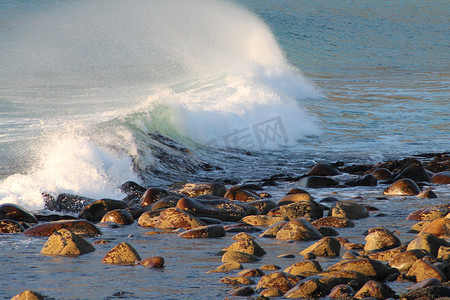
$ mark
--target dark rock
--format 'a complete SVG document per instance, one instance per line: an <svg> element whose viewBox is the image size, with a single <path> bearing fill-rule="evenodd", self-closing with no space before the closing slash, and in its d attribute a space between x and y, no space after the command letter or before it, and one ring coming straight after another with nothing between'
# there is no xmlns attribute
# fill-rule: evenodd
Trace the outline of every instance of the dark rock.
<svg viewBox="0 0 450 300"><path fill-rule="evenodd" d="M339 175L340 173L338 169L337 169L333 166L327 163L318 163L309 170L306 174L308 176L330 176Z"/></svg>
<svg viewBox="0 0 450 300"><path fill-rule="evenodd" d="M135 182L131 181L127 181L118 187L118 190L124 194L129 195L133 193L138 192L142 194L147 190L146 188L142 186Z"/></svg>
<svg viewBox="0 0 450 300"><path fill-rule="evenodd" d="M393 175L388 169L384 168L377 168L370 173L378 179L376 180L380 180L387 181L391 179Z"/></svg>
<svg viewBox="0 0 450 300"><path fill-rule="evenodd" d="M396 181L387 188L385 189L383 193L384 195L403 196L417 195L420 193L420 189L415 182L410 179L405 178L407 179L400 179Z"/></svg>
<svg viewBox="0 0 450 300"><path fill-rule="evenodd" d="M272 216L287 217L291 219L302 217L310 218L314 220L323 217L323 209L321 205L312 200L307 201L303 201L295 202L290 204L277 207L268 212L268 216Z"/></svg>
<svg viewBox="0 0 450 300"><path fill-rule="evenodd" d="M377 179L374 175L370 174L368 174L364 176L364 177L353 180L352 180L345 182L345 185L350 186L376 186L377 184Z"/></svg>
<svg viewBox="0 0 450 300"><path fill-rule="evenodd" d="M417 289L403 294L401 295L401 299L407 300L420 299L447 299L443 297L448 297L450 294L450 287L446 286L432 286L434 287L429 287Z"/></svg>
<svg viewBox="0 0 450 300"><path fill-rule="evenodd" d="M57 196L56 200L52 197L48 197L44 198L45 208L52 211L63 212L74 212L79 213L85 206L94 202L96 200L78 195L64 193Z"/></svg>
<svg viewBox="0 0 450 300"><path fill-rule="evenodd" d="M34 226L24 231L24 234L35 236L49 236L55 232L61 229L66 229L82 237L93 237L98 236L102 234L100 230L96 226L91 223L87 221L81 220L64 220L62 221L58 221L46 223L42 223Z"/></svg>
<svg viewBox="0 0 450 300"><path fill-rule="evenodd" d="M232 296L241 296L239 297L245 296L249 296L255 293L254 289L250 287L238 287L240 288L232 289L234 290L227 292Z"/></svg>
<svg viewBox="0 0 450 300"><path fill-rule="evenodd" d="M306 255L308 253L313 253L317 256L322 256L335 257L340 255L340 251L341 247L339 241L334 238L328 236L321 239L312 245L307 248L303 250L298 254L302 255Z"/></svg>
<svg viewBox="0 0 450 300"><path fill-rule="evenodd" d="M7 220L12 220L20 222L34 223L38 223L38 221L36 217L30 212L24 208L18 205L14 204L5 203L5 204L0 205L0 220L9 219Z"/></svg>
<svg viewBox="0 0 450 300"><path fill-rule="evenodd" d="M372 280L370 280L353 296L358 299L359 299L367 297L371 297L377 299L381 299L396 298L395 292L390 288L386 285Z"/></svg>
<svg viewBox="0 0 450 300"><path fill-rule="evenodd" d="M369 213L365 207L365 206L355 202L351 201L338 201L340 202L336 202L329 212L329 216L336 217L346 218L351 219L359 219L369 217Z"/></svg>
<svg viewBox="0 0 450 300"><path fill-rule="evenodd" d="M117 209L123 209L127 207L126 203L122 201L110 199L101 199L87 205L83 208L79 214L79 218L85 219L92 222L98 222L104 217L107 212Z"/></svg>
<svg viewBox="0 0 450 300"><path fill-rule="evenodd" d="M332 289L328 296L330 298L351 298L354 293L354 291L349 285L345 284L339 284Z"/></svg>
<svg viewBox="0 0 450 300"><path fill-rule="evenodd" d="M316 176L309 176L301 179L298 183L299 186L309 188L319 188L332 187L336 186L340 183L334 179L328 177Z"/></svg>
<svg viewBox="0 0 450 300"><path fill-rule="evenodd" d="M400 172L393 180L396 181L407 178L412 180L417 183L418 182L428 182L430 181L430 177L425 170L421 164L420 163L418 164L413 164L407 167Z"/></svg>
<svg viewBox="0 0 450 300"><path fill-rule="evenodd" d="M434 157L433 160L426 164L425 168L430 171L434 173L437 173L448 170L450 169L450 156L448 154L444 153L443 154L439 154Z"/></svg>
<svg viewBox="0 0 450 300"><path fill-rule="evenodd" d="M154 203L163 198L170 196L174 196L174 193L172 193L166 190L159 188L150 188L145 191L145 192L141 198L139 204L143 207L145 207L150 205Z"/></svg>
<svg viewBox="0 0 450 300"><path fill-rule="evenodd" d="M116 209L106 213L101 220L101 222L112 222L116 223L120 225L129 225L134 223L134 219L133 217L127 210L123 209Z"/></svg>
<svg viewBox="0 0 450 300"><path fill-rule="evenodd" d="M153 257L149 257L140 261L139 264L148 267L156 268L160 268L164 267L164 265L165 261L163 257L159 256L151 256Z"/></svg>
<svg viewBox="0 0 450 300"><path fill-rule="evenodd" d="M276 207L277 207L277 205L273 200L267 199L260 199L262 200L258 200L247 202L245 203L252 206L253 206L259 210L263 215L268 213L268 212Z"/></svg>
<svg viewBox="0 0 450 300"><path fill-rule="evenodd" d="M322 227L316 227L321 234L325 236L338 236L339 234L334 228L325 226L320 226Z"/></svg>
<svg viewBox="0 0 450 300"><path fill-rule="evenodd" d="M431 182L435 184L450 184L450 171L443 171L433 175L431 178Z"/></svg>
<svg viewBox="0 0 450 300"><path fill-rule="evenodd" d="M4 219L5 220L0 220L0 233L19 233L25 231L24 227L18 222L17 221Z"/></svg>
<svg viewBox="0 0 450 300"><path fill-rule="evenodd" d="M292 288L299 280L300 279L292 275L284 273L285 272L274 272L276 273L267 274L261 277L261 278L258 283L256 288L258 289L265 288L276 288L281 291L286 292Z"/></svg>
<svg viewBox="0 0 450 300"><path fill-rule="evenodd" d="M179 234L180 237L189 239L200 238L215 238L224 237L226 234L224 227L220 225L209 225L207 226L203 226L191 229L183 232Z"/></svg>
<svg viewBox="0 0 450 300"><path fill-rule="evenodd" d="M224 198L230 199L231 200L248 201L252 201L256 200L260 198L256 193L250 190L242 188L241 186L235 186L229 189L228 189L224 196Z"/></svg>

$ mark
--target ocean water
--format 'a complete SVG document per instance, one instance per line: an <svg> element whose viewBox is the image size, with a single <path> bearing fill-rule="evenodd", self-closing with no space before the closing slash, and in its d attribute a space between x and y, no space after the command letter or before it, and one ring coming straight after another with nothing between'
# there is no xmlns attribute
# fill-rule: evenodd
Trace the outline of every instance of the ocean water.
<svg viewBox="0 0 450 300"><path fill-rule="evenodd" d="M65 192L96 198L123 198L116 188L125 181L133 180L147 186L164 186L176 181L229 180L249 182L280 173L300 174L316 161L370 163L421 153L449 151L450 95L448 35L450 4L445 1L300 1L135 0L131 1L65 1L47 0L29 1L8 0L0 2L0 203L17 203L31 210L44 209L42 191L56 195ZM44 274L31 273L27 267L41 269L40 261L31 266L21 264L11 277L14 284L21 285L20 271L28 274L26 279L61 299L113 297L114 281L128 275L137 280L121 290L132 292L129 298L139 295L178 299L195 294L206 286L222 298L224 287L199 275L187 275L200 282L194 287L181 282L185 273L168 268L155 279L166 291L143 288L147 274L138 268L123 270L111 268L115 278L103 283L84 273L66 292L50 287L59 281L54 277L72 278L63 268L79 268L77 262L101 255L98 253L74 259L70 267L66 260L54 259ZM168 239L133 238L143 252L156 250L147 244L151 240L169 260L185 253L187 267L204 271L215 258L198 258L198 249L210 247L203 241L182 241L178 252L173 252ZM23 260L31 259L41 245L32 243L27 238L1 237L0 242L19 251ZM9 286L1 296L13 296L16 290ZM89 270L102 278L104 269ZM36 283L36 277L45 276L47 283ZM125 238L133 231L129 229L115 239ZM279 252L269 241L265 246ZM178 284L165 284L170 279ZM146 231L135 226L133 230Z"/></svg>

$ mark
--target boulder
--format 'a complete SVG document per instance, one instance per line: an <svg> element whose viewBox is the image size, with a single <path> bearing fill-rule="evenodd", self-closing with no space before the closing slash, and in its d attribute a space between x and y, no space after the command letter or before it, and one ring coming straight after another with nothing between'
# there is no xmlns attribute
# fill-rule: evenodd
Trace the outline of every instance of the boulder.
<svg viewBox="0 0 450 300"><path fill-rule="evenodd" d="M407 274L407 276L410 276L414 278L416 282L419 282L423 280L431 278L435 278L443 282L447 280L445 275L442 273L443 272L431 264L427 262L422 259L419 259L412 265Z"/></svg>
<svg viewBox="0 0 450 300"><path fill-rule="evenodd" d="M87 221L83 220L63 220L61 221L57 221L39 224L32 227L24 231L24 234L35 236L48 236L52 235L56 231L62 229L66 229L82 237L93 237L101 235L102 233L95 225Z"/></svg>
<svg viewBox="0 0 450 300"><path fill-rule="evenodd" d="M338 284L340 285L336 285L331 291L328 296L330 298L350 298L351 300L352 295L355 293L353 289L353 288L346 284Z"/></svg>
<svg viewBox="0 0 450 300"><path fill-rule="evenodd" d="M371 297L371 298L380 299L397 298L394 291L386 285L372 280L369 280L354 296L355 298L360 299Z"/></svg>
<svg viewBox="0 0 450 300"><path fill-rule="evenodd" d="M144 227L155 227L157 222L159 218L159 214L155 214L155 212L151 211L146 212L142 213L138 220L138 225Z"/></svg>
<svg viewBox="0 0 450 300"><path fill-rule="evenodd" d="M338 186L339 182L332 178L319 176L306 176L308 177L304 177L298 181L298 185L301 187L308 188L322 188Z"/></svg>
<svg viewBox="0 0 450 300"><path fill-rule="evenodd" d="M251 215L244 217L241 221L247 224L249 224L255 226L270 226L279 222L283 221L287 221L290 219L287 217L280 216L262 215Z"/></svg>
<svg viewBox="0 0 450 300"><path fill-rule="evenodd" d="M94 202L96 200L90 198L71 194L63 193L58 196L56 200L52 197L48 195L44 198L44 207L49 210L53 211L62 212L79 213L85 206Z"/></svg>
<svg viewBox="0 0 450 300"><path fill-rule="evenodd" d="M170 196L175 196L175 194L163 189L159 188L148 188L144 193L139 202L139 204L143 207L149 206L150 205L154 203L163 198Z"/></svg>
<svg viewBox="0 0 450 300"><path fill-rule="evenodd" d="M405 178L413 180L415 182L428 182L430 181L430 177L426 171L420 163L418 163L410 165L401 171L393 180L396 181L401 179L405 179Z"/></svg>
<svg viewBox="0 0 450 300"><path fill-rule="evenodd" d="M439 238L449 239L450 237L450 218L441 218L434 220L430 223L424 226L424 227L421 232L422 233L430 233Z"/></svg>
<svg viewBox="0 0 450 300"><path fill-rule="evenodd" d="M425 250L429 252L435 257L437 256L439 249L440 246L448 246L448 244L445 240L438 238L432 234L428 233L422 233L418 235L416 239L412 240L408 245L407 250L420 249L421 249Z"/></svg>
<svg viewBox="0 0 450 300"><path fill-rule="evenodd" d="M421 190L420 189L414 181L410 179L399 179L392 184L384 190L383 194L385 195L400 196L406 196L417 195L419 194Z"/></svg>
<svg viewBox="0 0 450 300"><path fill-rule="evenodd" d="M230 251L225 252L222 257L222 262L227 263L225 262L230 262L247 263L252 262L259 261L259 258L257 256L250 254L237 251L230 250Z"/></svg>
<svg viewBox="0 0 450 300"><path fill-rule="evenodd" d="M264 297L266 297L261 299L264 299L274 297L280 297L284 295L284 293L278 289L276 288L266 288L260 291L260 296Z"/></svg>
<svg viewBox="0 0 450 300"><path fill-rule="evenodd" d="M409 291L408 292L401 295L401 299L407 300L422 299L444 299L448 298L448 295L450 295L450 287L446 286L433 286L431 287L421 288Z"/></svg>
<svg viewBox="0 0 450 300"><path fill-rule="evenodd" d="M31 290L29 290L22 292L10 299L12 300L44 300L45 298L44 296L36 292Z"/></svg>
<svg viewBox="0 0 450 300"><path fill-rule="evenodd" d="M148 267L156 268L160 268L164 267L164 265L165 261L163 257L159 256L154 256L141 260L138 265L142 265Z"/></svg>
<svg viewBox="0 0 450 300"><path fill-rule="evenodd" d="M0 220L0 233L19 233L25 231L25 228L18 222L13 220L3 219L5 220Z"/></svg>
<svg viewBox="0 0 450 300"><path fill-rule="evenodd" d="M289 274L287 274L283 272L273 272L275 273L267 274L261 277L258 283L256 288L259 289L271 288L275 288L283 292L284 293L291 289L294 285L298 283L299 279L299 278Z"/></svg>
<svg viewBox="0 0 450 300"><path fill-rule="evenodd" d="M222 195L223 197L231 200L235 200L247 202L248 201L254 201L260 199L260 197L253 191L246 189L245 189L240 186L235 186L229 189L228 189L224 195Z"/></svg>
<svg viewBox="0 0 450 300"><path fill-rule="evenodd" d="M450 246L440 246L438 253L437 258L447 262L448 263L450 263ZM447 277L450 277L450 276L447 275Z"/></svg>
<svg viewBox="0 0 450 300"><path fill-rule="evenodd" d="M353 259L339 262L329 267L327 271L334 271L332 270L341 271L355 271L360 273L372 279L378 280L382 280L386 277L391 273L388 267L384 264L379 261L366 258L362 258L360 259Z"/></svg>
<svg viewBox="0 0 450 300"><path fill-rule="evenodd" d="M152 211L157 210L173 207L176 207L176 205L179 199L179 197L175 196L167 196L155 202L150 205Z"/></svg>
<svg viewBox="0 0 450 300"><path fill-rule="evenodd" d="M318 298L325 297L330 292L320 280L319 278L307 278L301 281L295 286L291 289L285 293L284 297L289 298Z"/></svg>
<svg viewBox="0 0 450 300"><path fill-rule="evenodd" d="M248 277L237 276L234 276L232 277L226 277L222 278L219 282L232 285L248 285L256 283Z"/></svg>
<svg viewBox="0 0 450 300"><path fill-rule="evenodd" d="M365 218L369 217L369 213L364 205L351 201L340 201L335 203L329 212L329 216L336 217L352 219L358 219Z"/></svg>
<svg viewBox="0 0 450 300"><path fill-rule="evenodd" d="M337 169L333 166L327 163L318 163L312 167L306 174L308 176L330 176L339 175L340 173L338 169Z"/></svg>
<svg viewBox="0 0 450 300"><path fill-rule="evenodd" d="M243 268L242 264L236 261L230 261L220 265L220 266L213 270L208 271L205 273L220 273L229 272L233 270L243 269Z"/></svg>
<svg viewBox="0 0 450 300"><path fill-rule="evenodd" d="M319 263L315 260L304 260L306 261L301 261L291 265L284 270L285 273L288 273L297 276L303 276L306 274L309 276L321 273L323 270Z"/></svg>
<svg viewBox="0 0 450 300"><path fill-rule="evenodd" d="M38 223L38 221L34 214L33 214L24 208L18 205L14 204L5 203L5 204L0 205L0 220L6 220L4 219L13 220L18 222L35 223L33 224Z"/></svg>
<svg viewBox="0 0 450 300"><path fill-rule="evenodd" d="M425 190L421 192L417 195L417 197L425 199L431 199L438 198L438 196L433 192L435 191L429 190Z"/></svg>
<svg viewBox="0 0 450 300"><path fill-rule="evenodd" d="M272 225L260 235L260 237L271 238L275 238L279 230L285 226L288 222L289 221L282 221Z"/></svg>
<svg viewBox="0 0 450 300"><path fill-rule="evenodd" d="M262 199L260 200L256 200L248 202L245 203L248 205L250 205L254 207L260 211L263 215L267 214L269 211L277 207L277 205L273 200L267 199Z"/></svg>
<svg viewBox="0 0 450 300"><path fill-rule="evenodd" d="M244 239L238 240L223 250L224 251L236 251L254 255L257 256L262 256L266 254L266 251L261 248L256 242L255 240L251 238L246 238L248 239Z"/></svg>
<svg viewBox="0 0 450 300"><path fill-rule="evenodd" d="M301 201L295 202L290 204L277 207L268 212L268 215L271 216L288 217L289 219L293 219L303 217L309 218L315 220L323 217L323 209L321 205L312 200L307 201Z"/></svg>
<svg viewBox="0 0 450 300"><path fill-rule="evenodd" d="M345 185L350 186L376 186L378 181L376 177L375 176L371 174L367 174L362 177L352 180L347 181L346 180Z"/></svg>
<svg viewBox="0 0 450 300"><path fill-rule="evenodd" d="M246 269L242 271L241 271L237 274L238 276L247 277L261 277L265 275L265 274L262 270L257 268L252 268L254 269Z"/></svg>
<svg viewBox="0 0 450 300"><path fill-rule="evenodd" d="M161 229L176 229L178 228L191 229L207 225L198 219L187 212L183 210L176 208L168 208L161 212L159 217L156 222L155 227Z"/></svg>
<svg viewBox="0 0 450 300"><path fill-rule="evenodd" d="M123 264L127 265L134 264L142 259L141 258L137 251L129 244L125 242L122 242L110 250L103 258L101 262L108 264Z"/></svg>
<svg viewBox="0 0 450 300"><path fill-rule="evenodd" d="M112 222L116 223L120 225L129 225L134 223L134 219L133 217L127 210L123 209L116 209L106 213L101 220L101 222Z"/></svg>
<svg viewBox="0 0 450 300"><path fill-rule="evenodd" d="M314 199L313 198L310 193L309 193L305 191L300 193L301 192L287 194L287 195L279 200L278 205L284 205L302 201L311 201ZM303 191L303 190L298 189L298 190Z"/></svg>
<svg viewBox="0 0 450 300"><path fill-rule="evenodd" d="M407 216L406 220L434 220L436 219L445 217L449 212L450 214L450 205L436 205L438 206L434 206L422 209L415 211Z"/></svg>
<svg viewBox="0 0 450 300"><path fill-rule="evenodd" d="M202 226L191 229L183 232L179 234L180 237L188 239L201 238L215 238L224 237L226 234L224 227L220 225L209 225L207 226Z"/></svg>
<svg viewBox="0 0 450 300"><path fill-rule="evenodd" d="M92 222L97 222L101 220L107 212L117 209L124 209L128 206L125 202L117 200L109 199L101 199L85 206L81 211L78 216L80 218L85 219Z"/></svg>
<svg viewBox="0 0 450 300"><path fill-rule="evenodd" d="M302 219L295 219L290 221L281 228L276 234L276 238L282 240L293 240L302 241L317 240L323 238L323 236L315 227L311 225L311 223L306 220Z"/></svg>
<svg viewBox="0 0 450 300"><path fill-rule="evenodd" d="M322 256L335 257L340 255L340 251L341 247L339 241L334 238L328 236L321 239L317 242L307 248L303 250L298 254L302 255L306 255L308 253L313 253L317 256Z"/></svg>
<svg viewBox="0 0 450 300"><path fill-rule="evenodd" d="M402 272L407 272L416 261L430 254L429 252L422 249L412 249L398 254L392 258L389 262L389 266L393 268L395 268Z"/></svg>
<svg viewBox="0 0 450 300"><path fill-rule="evenodd" d="M337 228L354 227L354 223L350 219L341 217L329 216L328 216L316 220L312 222L312 225L316 227L316 228L324 226L329 227Z"/></svg>
<svg viewBox="0 0 450 300"><path fill-rule="evenodd" d="M364 248L365 251L383 251L394 248L399 247L401 244L400 240L390 231L384 228L380 227L376 227L368 230L368 234L365 239L366 241Z"/></svg>
<svg viewBox="0 0 450 300"><path fill-rule="evenodd" d="M95 251L95 248L88 242L76 234L68 230L64 229L60 229L52 234L48 239L41 251L42 254L47 255L51 255L72 256L76 256L88 253Z"/></svg>
<svg viewBox="0 0 450 300"><path fill-rule="evenodd" d="M431 182L435 184L450 184L450 171L444 171L434 174L431 178Z"/></svg>
<svg viewBox="0 0 450 300"><path fill-rule="evenodd" d="M211 182L209 183L184 183L172 185L171 188L175 190L175 192L193 198L202 195L211 195L219 197L223 197L227 191L226 187L223 183L215 182Z"/></svg>
<svg viewBox="0 0 450 300"><path fill-rule="evenodd" d="M401 246L387 250L379 252L372 253L367 256L370 258L376 260L388 262L389 261L394 257L397 255L406 251L407 245L401 245Z"/></svg>
<svg viewBox="0 0 450 300"><path fill-rule="evenodd" d="M371 172L372 175L376 177L377 180L382 180L386 181L391 179L393 175L392 172L385 168L377 168Z"/></svg>

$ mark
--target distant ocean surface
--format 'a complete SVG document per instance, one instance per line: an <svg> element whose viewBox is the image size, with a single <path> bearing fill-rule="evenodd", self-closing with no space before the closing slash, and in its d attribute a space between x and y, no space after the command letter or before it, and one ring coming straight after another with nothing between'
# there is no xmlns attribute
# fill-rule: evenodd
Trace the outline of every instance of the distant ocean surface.
<svg viewBox="0 0 450 300"><path fill-rule="evenodd" d="M43 209L42 192L56 194L67 192L95 198L108 197L121 198L115 188L127 180L134 180L146 186L159 186L182 180L220 180L231 178L239 181L299 170L317 161L333 161L373 162L425 152L441 152L450 150L449 53L450 4L446 1L268 1L262 0L240 1L97 1L8 0L0 2L0 203L17 203L31 209Z"/></svg>

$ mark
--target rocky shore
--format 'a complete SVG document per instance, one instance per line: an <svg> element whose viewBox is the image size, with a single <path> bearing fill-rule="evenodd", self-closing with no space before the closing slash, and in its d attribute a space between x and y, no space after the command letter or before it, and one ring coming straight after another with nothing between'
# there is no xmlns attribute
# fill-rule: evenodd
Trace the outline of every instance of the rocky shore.
<svg viewBox="0 0 450 300"><path fill-rule="evenodd" d="M207 273L213 283L220 274L220 284L229 290L224 293L211 292L214 298L240 299L297 298L394 299L436 299L450 296L450 154L428 154L375 164L359 165L339 163L319 163L311 167L307 173L294 176L273 175L258 182L244 182L239 185L231 185L220 182L184 182L165 187L144 187L134 182L126 182L118 188L127 196L123 199L91 199L78 195L63 194L55 195L43 194L46 210L33 213L13 204L0 204L0 234L5 235L24 235L36 238L36 243L45 243L40 252L44 256L75 257L103 250L101 263L125 268L133 266L156 269L177 267L176 259L164 257L158 253L143 258L134 245L126 241L118 241L114 234L129 226L145 227L147 236L168 235L174 248L180 240L205 240L209 253L198 251L198 256L208 256L209 269ZM53 294L36 289L24 291L11 299L55 299Z"/></svg>

